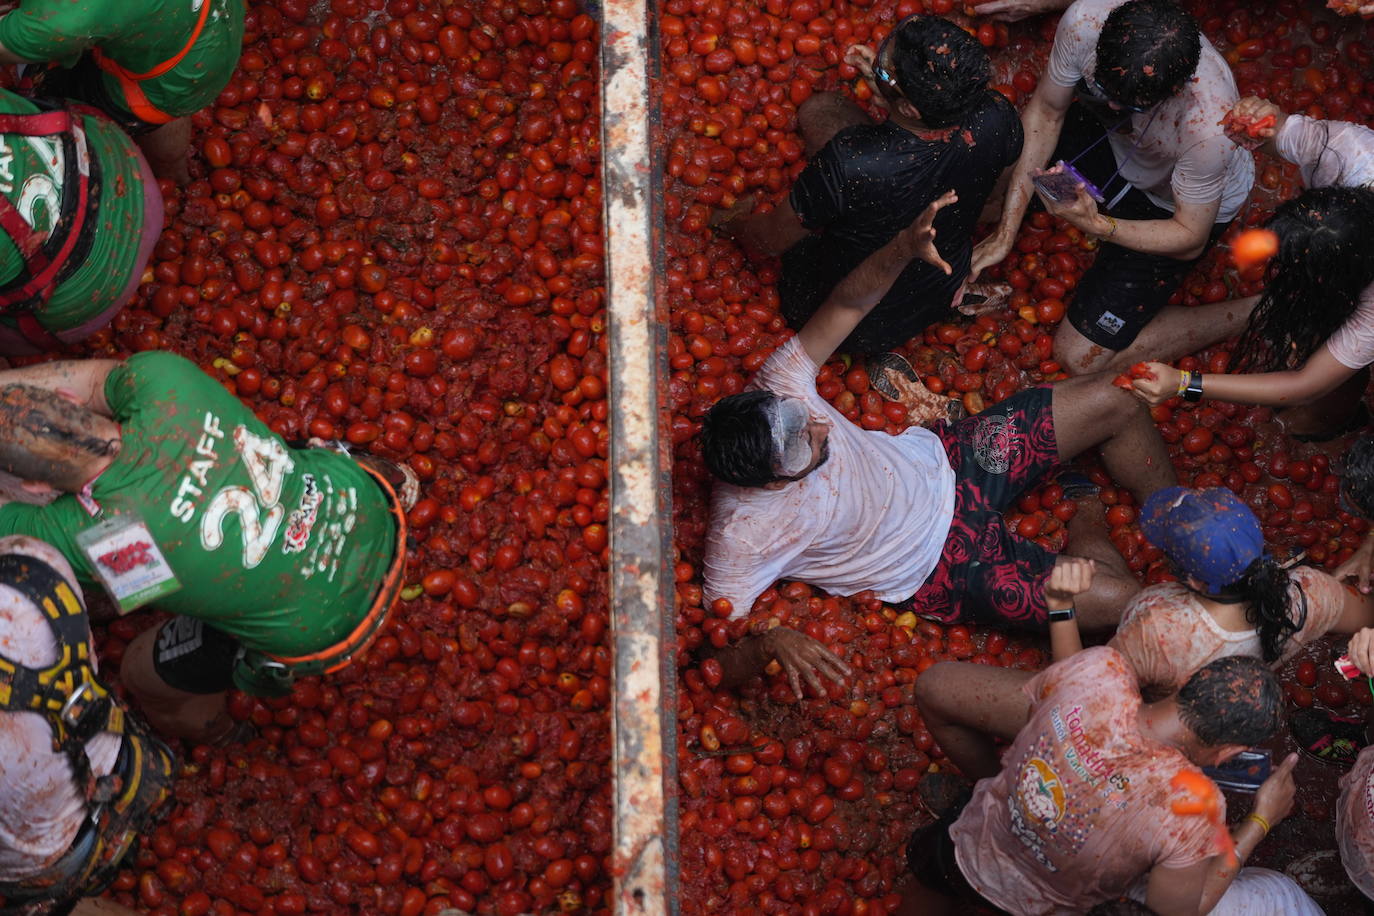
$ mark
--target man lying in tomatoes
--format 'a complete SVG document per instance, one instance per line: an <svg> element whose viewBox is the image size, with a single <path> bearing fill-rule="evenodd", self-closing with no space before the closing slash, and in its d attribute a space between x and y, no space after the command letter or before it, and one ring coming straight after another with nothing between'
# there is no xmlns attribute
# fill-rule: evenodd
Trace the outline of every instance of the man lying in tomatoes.
<svg viewBox="0 0 1374 916"><path fill-rule="evenodd" d="M871 312L850 332L840 349L851 354L874 354L897 347L947 315L969 272L973 229L1001 173L1020 154L1022 134L1015 108L990 86L991 66L984 46L957 25L936 17L917 15L902 19L874 50L861 44L849 48L845 59L864 79L875 106L888 112L887 119L877 124L857 104L838 92L813 95L798 110L798 129L812 158L788 194L772 210L732 219L721 228L749 249L783 258L778 289L782 313L793 328L799 328L813 315L836 284L917 217L942 189L952 188L959 197L936 221L952 272L946 273L919 259L911 260ZM898 360L870 360L869 369L879 390L895 400L897 394L884 371Z"/></svg>
<svg viewBox="0 0 1374 916"><path fill-rule="evenodd" d="M1176 480L1161 437L1141 404L1100 377L1074 379L1022 392L970 418L893 435L858 429L817 393L815 373L878 302L912 257L948 272L951 268L935 245L935 214L956 200L949 191L926 208L918 220L844 278L802 330L767 359L746 391L721 399L706 416L702 436L705 463L716 479L705 561L705 594L710 600L728 599L734 618L748 614L756 599L779 578L797 579L846 596L870 589L881 600L949 624L963 621L1043 629L1048 619L1043 591L1057 556L1007 529L1001 512L1060 463L1098 445L1108 471L1141 500ZM803 679L820 693L820 675L839 681L848 668L821 644L796 630L779 627L714 651L727 681L741 680L777 658L799 697ZM1069 526L1068 552L1095 560L1097 576L1076 605L1084 628L1110 628L1139 585L1107 538L1100 513L1079 512Z"/></svg>

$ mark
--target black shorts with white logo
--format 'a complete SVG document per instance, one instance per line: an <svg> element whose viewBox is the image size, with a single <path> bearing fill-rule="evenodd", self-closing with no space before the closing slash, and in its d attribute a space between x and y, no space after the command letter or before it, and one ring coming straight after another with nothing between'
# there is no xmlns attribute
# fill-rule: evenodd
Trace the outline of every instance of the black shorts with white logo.
<svg viewBox="0 0 1374 916"><path fill-rule="evenodd" d="M1202 255L1190 260L1140 252L1105 241L1100 243L1093 262L1078 282L1065 319L1091 342L1115 352L1125 349L1166 305L1189 273L1230 224L1214 223ZM1083 106L1077 103L1069 108L1057 147L1049 162L1073 161L1076 168L1096 184L1110 205L1102 210L1118 220L1172 220L1174 213L1155 204L1145 193L1125 183L1119 176L1109 182L1118 167L1110 143L1102 142L1074 162L1076 156L1106 135L1106 128ZM1124 188L1129 188L1119 201L1112 202Z"/></svg>
<svg viewBox="0 0 1374 916"><path fill-rule="evenodd" d="M175 689L194 694L210 694L222 692L233 686L232 672L242 646L235 638L198 619L184 616L175 616L162 624L158 630L154 651L154 670L163 681Z"/></svg>

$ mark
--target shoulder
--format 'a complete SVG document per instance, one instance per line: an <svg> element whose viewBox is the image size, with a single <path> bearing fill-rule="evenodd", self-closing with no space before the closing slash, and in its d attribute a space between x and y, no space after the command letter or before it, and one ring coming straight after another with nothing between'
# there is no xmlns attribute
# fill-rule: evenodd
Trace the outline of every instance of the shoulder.
<svg viewBox="0 0 1374 916"><path fill-rule="evenodd" d="M1141 626L1158 622L1169 616L1180 615L1191 616L1199 610L1187 589L1178 583L1160 583L1141 590L1128 604L1123 614L1122 625L1131 624Z"/></svg>
<svg viewBox="0 0 1374 916"><path fill-rule="evenodd" d="M1124 655L1109 646L1099 646L1086 649L1045 669L1027 685L1033 701L1044 700L1061 691L1079 691L1083 690L1139 693L1135 674Z"/></svg>
<svg viewBox="0 0 1374 916"><path fill-rule="evenodd" d="M815 394L815 377L820 368L810 357L795 335L775 349L767 358L751 383L749 387L766 389L778 394L808 399Z"/></svg>
<svg viewBox="0 0 1374 916"><path fill-rule="evenodd" d="M1123 4L1127 0L1075 0L1066 9L1056 30L1056 39L1061 32L1072 38L1081 40L1090 39L1095 42L1112 10Z"/></svg>
<svg viewBox="0 0 1374 916"><path fill-rule="evenodd" d="M120 384L133 385L145 381L167 386L190 377L201 379L209 378L194 363L179 355L163 351L147 351L131 355L111 371L108 384Z"/></svg>
<svg viewBox="0 0 1374 916"><path fill-rule="evenodd" d="M888 121L880 123L858 124L842 129L816 154L808 168L818 167L836 175L851 175L871 172L892 158L900 157L911 143L917 139L914 135Z"/></svg>

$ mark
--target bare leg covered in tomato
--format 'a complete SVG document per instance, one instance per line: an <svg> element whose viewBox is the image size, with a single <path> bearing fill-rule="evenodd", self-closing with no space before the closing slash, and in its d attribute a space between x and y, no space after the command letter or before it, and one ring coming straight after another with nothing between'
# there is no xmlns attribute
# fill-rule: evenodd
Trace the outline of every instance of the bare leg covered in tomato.
<svg viewBox="0 0 1374 916"><path fill-rule="evenodd" d="M129 644L123 657L120 672L121 681L151 725L162 734L200 744L222 743L233 734L235 724L227 709L227 688L212 689L215 685L205 685L206 692L193 692L188 682L178 679L183 688L168 684L165 665L179 648L191 644L176 629L178 620L144 631ZM159 664L159 647L164 663Z"/></svg>

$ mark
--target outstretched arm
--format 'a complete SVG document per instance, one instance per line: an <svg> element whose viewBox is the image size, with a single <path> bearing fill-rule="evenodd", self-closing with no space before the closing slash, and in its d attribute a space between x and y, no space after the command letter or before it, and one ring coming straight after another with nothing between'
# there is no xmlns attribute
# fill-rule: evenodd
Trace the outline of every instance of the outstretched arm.
<svg viewBox="0 0 1374 916"><path fill-rule="evenodd" d="M1280 407L1307 404L1334 390L1357 372L1336 360L1324 344L1299 369L1250 374L1231 374L1207 373L1203 375L1203 397L1215 400ZM1178 394L1182 371L1159 363L1148 363L1153 376L1133 380L1132 393L1153 407Z"/></svg>
<svg viewBox="0 0 1374 916"><path fill-rule="evenodd" d="M1045 166L1057 146L1067 112L1073 100L1073 89L1057 86L1044 74L1021 115L1024 139L1021 155L1011 169L1011 175L1004 198L1002 215L997 228L974 248L970 276L974 279L987 267L1002 261L1011 250L1033 194L1032 174Z"/></svg>
<svg viewBox="0 0 1374 916"><path fill-rule="evenodd" d="M886 245L871 255L841 281L798 333L798 340L809 357L818 365L823 365L866 315L876 306L912 259L919 258L949 274L952 270L936 250L933 220L940 209L957 201L957 196L953 190L946 192L926 208L913 224L900 232Z"/></svg>
<svg viewBox="0 0 1374 916"><path fill-rule="evenodd" d="M113 416L105 399L104 387L110 373L121 364L118 360L63 360L43 363L21 368L0 371L0 385L13 384L28 384L69 396L77 403L107 417Z"/></svg>

